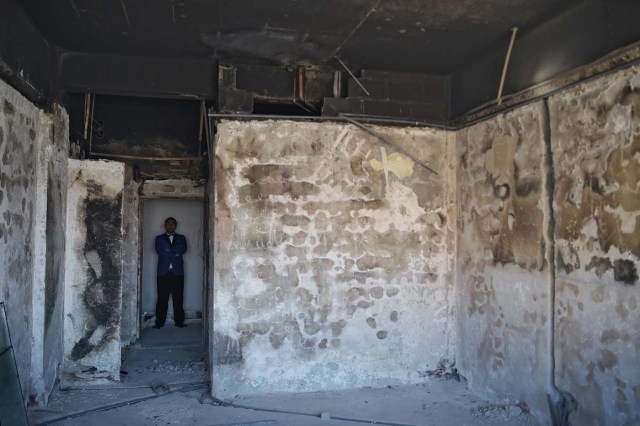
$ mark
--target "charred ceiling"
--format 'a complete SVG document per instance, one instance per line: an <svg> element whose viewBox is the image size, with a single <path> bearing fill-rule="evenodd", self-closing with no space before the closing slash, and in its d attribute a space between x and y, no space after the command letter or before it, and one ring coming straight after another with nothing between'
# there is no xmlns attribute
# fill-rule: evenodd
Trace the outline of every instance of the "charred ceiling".
<svg viewBox="0 0 640 426"><path fill-rule="evenodd" d="M39 106L43 106L55 96L53 89L57 74L55 46L41 33L27 12L14 1L0 0L0 76L19 90L26 96Z"/></svg>
<svg viewBox="0 0 640 426"><path fill-rule="evenodd" d="M172 100L184 100L197 112L202 100L222 113L334 116L348 114L374 119L391 118L456 128L476 118L547 94L564 84L640 60L640 3L636 0L421 0L398 1L364 0L276 0L272 1L190 0L70 0L59 2L40 0L0 0L0 74L35 102L61 100L71 112L72 122L84 122L84 114L74 117L73 95L82 100L85 93L97 94L103 108L108 98L113 111L125 111L135 98L149 99L143 112L110 116L106 123L116 122L127 135L118 135L118 141L145 143L157 139L145 121L151 117L165 117L167 108L180 110ZM511 31L516 26L518 30L504 83L505 104L495 105ZM193 143L193 116L177 127L181 136L173 138L177 148ZM631 52L604 63L592 64L619 48Z"/></svg>
<svg viewBox="0 0 640 426"><path fill-rule="evenodd" d="M70 139L73 146L77 146L76 157L113 159L130 165L135 172L135 178L206 178L206 139L202 103L194 100L166 99L103 95L90 96L88 105L84 94L67 94L64 99L70 118Z"/></svg>
<svg viewBox="0 0 640 426"><path fill-rule="evenodd" d="M505 92L510 93L534 85L559 73L588 63L613 50L640 40L640 31L635 23L640 15L640 4L633 0L460 0L444 2L437 0L387 1L376 0L328 1L296 0L261 1L127 0L71 0L60 2L41 0L0 0L0 6L11 15L19 15L40 33L43 40L58 49L59 67L43 67L61 72L58 86L65 91L160 97L187 97L214 100L218 97L215 77L218 64L275 66L293 69L300 67L347 73L346 66L359 78L362 71L425 75L451 79L450 92L442 110L425 118L441 121L456 117L496 96L511 27L519 29L509 73L505 81ZM16 46L24 38L24 29L9 28L13 19L7 19L7 34L1 54L16 74L25 69L35 75L38 67L15 54ZM271 71L248 83L254 87L260 85ZM44 86L40 95L51 96ZM352 96L343 91L344 96L325 96L337 98Z"/></svg>
<svg viewBox="0 0 640 426"><path fill-rule="evenodd" d="M349 59L355 67L369 69L429 73L447 73L474 56L494 46L513 25L528 29L574 5L580 1L539 0L535 2L527 0L464 0L443 2L439 0L384 1L378 0L328 0L320 2L311 0L237 1L222 0L202 1L185 0L99 1L77 0L54 2L43 0L23 0L23 4L48 38L65 50L78 52L176 58L217 56L226 61L249 58L265 59L281 63L326 62L338 54Z"/></svg>

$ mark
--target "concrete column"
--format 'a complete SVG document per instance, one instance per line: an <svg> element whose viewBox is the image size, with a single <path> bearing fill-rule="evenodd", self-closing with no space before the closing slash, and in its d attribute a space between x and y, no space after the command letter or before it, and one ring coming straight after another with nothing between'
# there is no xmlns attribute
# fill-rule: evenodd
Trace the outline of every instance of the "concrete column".
<svg viewBox="0 0 640 426"><path fill-rule="evenodd" d="M124 164L115 162L69 160L69 173L66 243L66 275L64 305L64 359L60 385L73 387L79 383L87 382L93 384L109 381L119 381L120 362L120 331L122 315L122 243L123 235L122 203L124 184Z"/></svg>

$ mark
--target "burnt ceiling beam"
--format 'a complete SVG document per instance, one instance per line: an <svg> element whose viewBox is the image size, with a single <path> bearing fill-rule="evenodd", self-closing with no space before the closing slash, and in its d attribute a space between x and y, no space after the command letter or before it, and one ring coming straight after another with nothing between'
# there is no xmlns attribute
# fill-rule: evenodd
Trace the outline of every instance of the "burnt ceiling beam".
<svg viewBox="0 0 640 426"><path fill-rule="evenodd" d="M0 0L0 77L13 86L37 106L48 108L57 97L57 78L56 69L57 53L56 46L44 37L33 22L31 18L15 0Z"/></svg>
<svg viewBox="0 0 640 426"><path fill-rule="evenodd" d="M519 32L513 48L505 84L503 98L508 99L510 95L554 79L565 73L596 61L614 50L622 48L640 40L640 26L637 21L640 16L640 3L636 0L588 0L528 31ZM462 118L472 110L476 110L481 106L491 108L496 101L502 68L509 41L509 33L505 32L504 45L478 58L452 74L452 118Z"/></svg>
<svg viewBox="0 0 640 426"><path fill-rule="evenodd" d="M200 99L215 100L217 95L217 62L212 59L187 59L138 57L70 52L65 52L59 56L60 88L68 93L84 93L88 92L101 94L182 99Z"/></svg>

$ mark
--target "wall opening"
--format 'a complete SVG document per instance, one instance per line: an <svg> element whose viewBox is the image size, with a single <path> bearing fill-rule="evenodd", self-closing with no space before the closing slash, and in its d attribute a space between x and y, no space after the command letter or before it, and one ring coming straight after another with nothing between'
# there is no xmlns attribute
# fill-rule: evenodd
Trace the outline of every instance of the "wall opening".
<svg viewBox="0 0 640 426"><path fill-rule="evenodd" d="M204 245L204 201L200 199L164 199L144 199L142 206L142 224L141 247L142 256L139 313L141 320L140 341L143 346L162 344L203 344L203 321L205 284L205 259L206 251ZM186 237L188 248L184 255L185 277L183 304L187 327L183 329L174 327L172 299L169 302L169 311L164 329L154 330L157 295L156 270L157 264L157 256L154 243L156 236L165 232L164 222L167 217L174 217L178 223L176 232Z"/></svg>

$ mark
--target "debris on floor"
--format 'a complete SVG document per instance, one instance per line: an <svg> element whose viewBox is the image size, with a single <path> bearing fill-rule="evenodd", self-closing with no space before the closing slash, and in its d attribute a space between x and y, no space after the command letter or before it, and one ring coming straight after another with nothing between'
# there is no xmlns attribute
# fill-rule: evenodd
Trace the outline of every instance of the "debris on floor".
<svg viewBox="0 0 640 426"><path fill-rule="evenodd" d="M516 404L492 404L479 406L471 410L472 414L477 417L494 423L497 420L504 420L511 421L511 424L525 425L527 426L536 424L529 413L529 409L526 403L521 402Z"/></svg>
<svg viewBox="0 0 640 426"><path fill-rule="evenodd" d="M442 359L436 369L423 372L424 383L416 385L390 385L386 387L304 393L279 393L236 397L222 401L212 396L205 360L205 350L199 340L199 324L195 323L184 329L145 329L140 343L123 352L121 381L105 386L79 389L55 390L47 407L42 408L32 407L29 411L30 425L88 426L115 425L181 425L202 424L212 426L271 425L290 426L355 426L365 424L404 426L470 426L477 425L510 426L514 425L533 426L537 424L524 404L508 405L493 405L467 389L466 381L458 374L454 364Z"/></svg>
<svg viewBox="0 0 640 426"><path fill-rule="evenodd" d="M465 378L460 375L458 371L455 367L455 362L451 362L447 359L442 359L438 364L436 368L432 370L426 370L418 373L420 377L429 377L438 378L446 380L453 380L459 382Z"/></svg>

